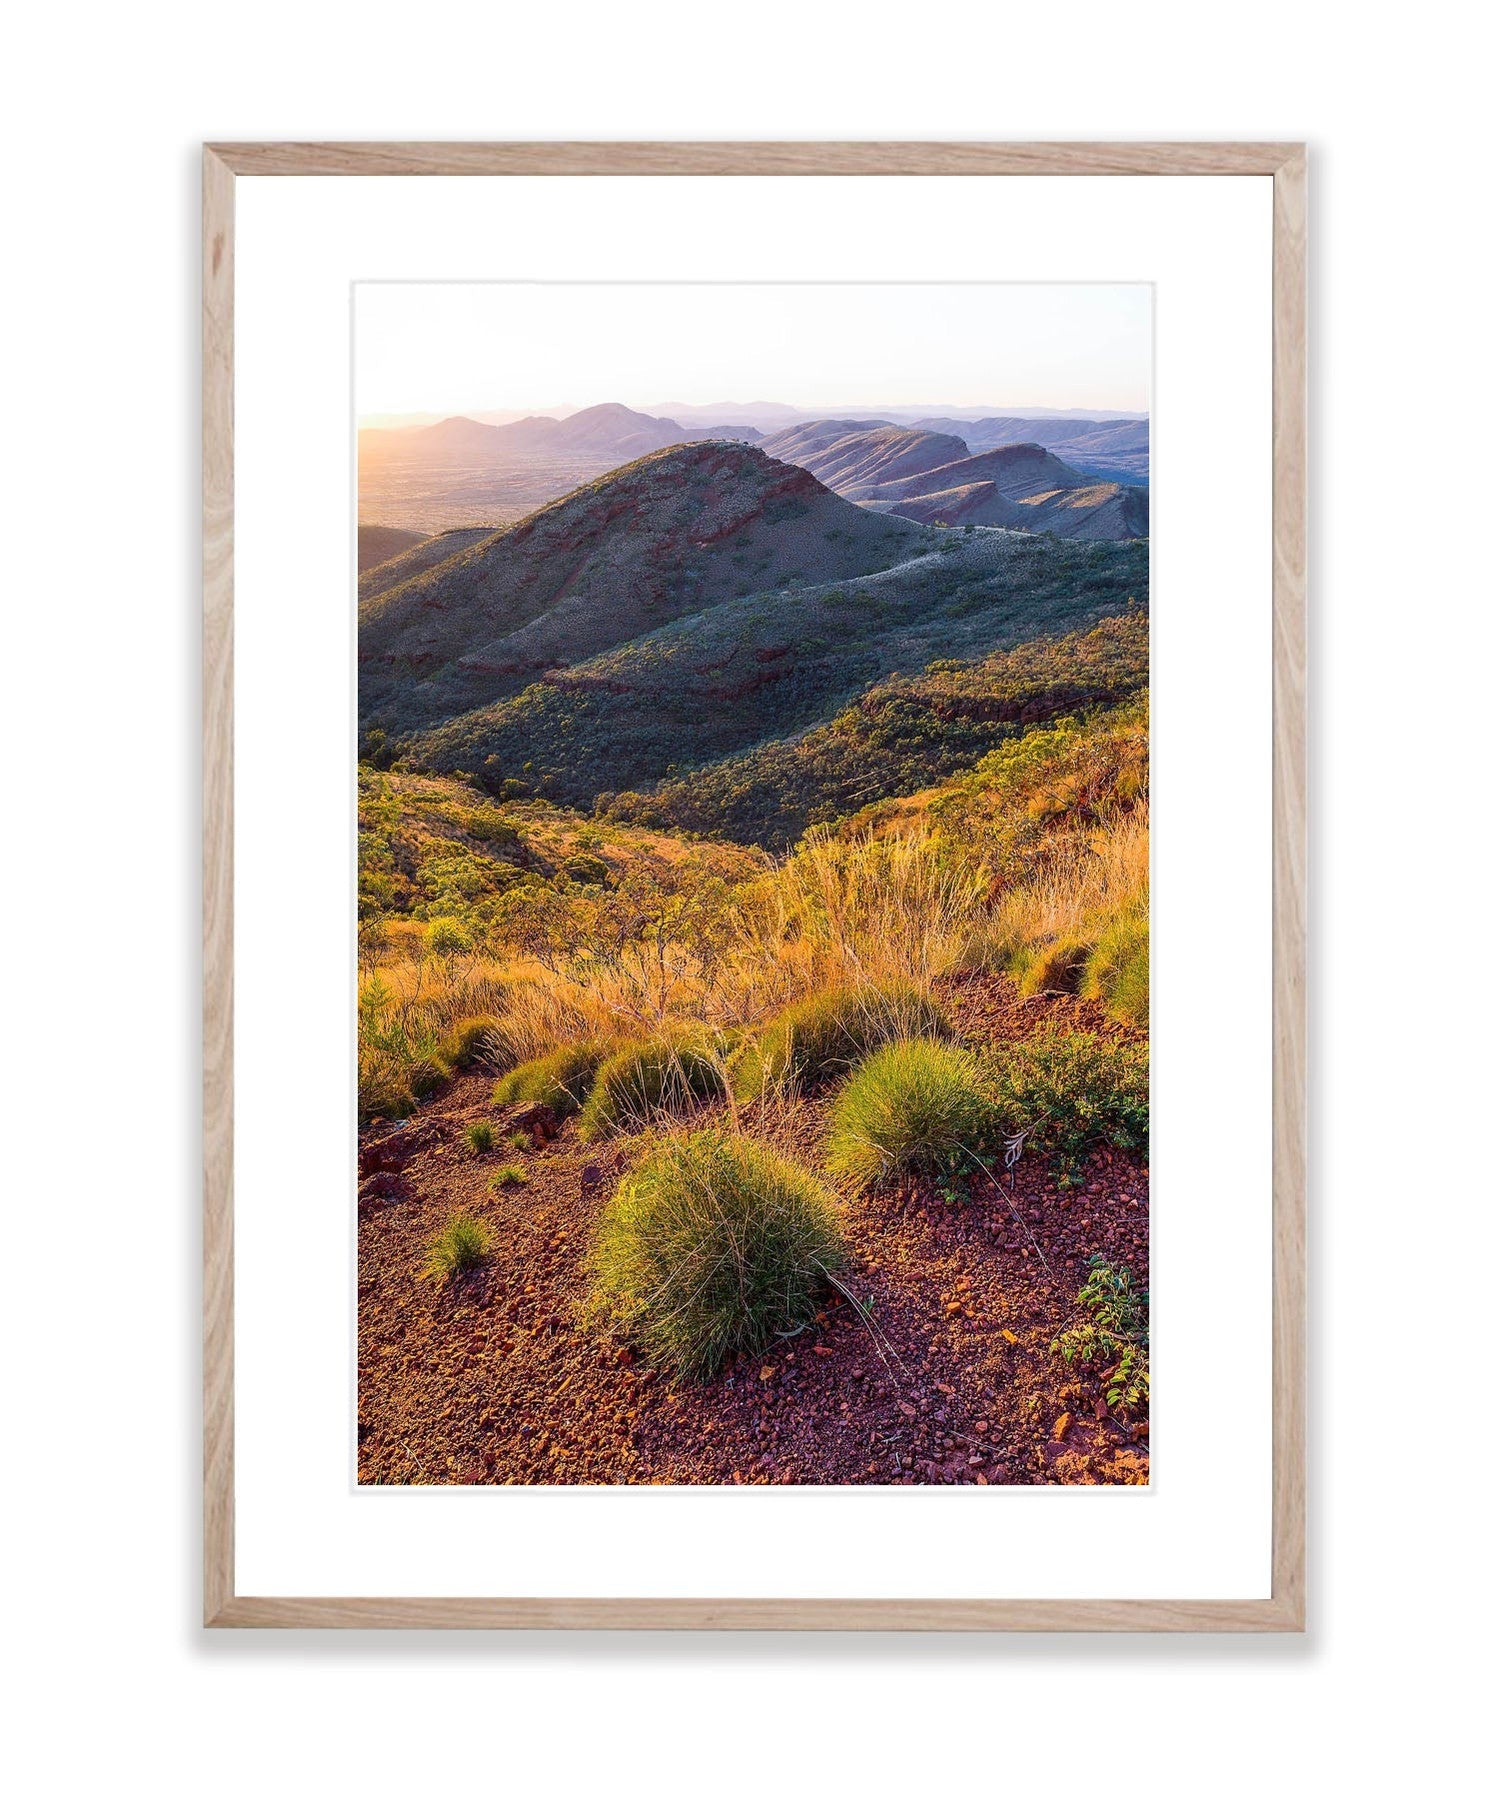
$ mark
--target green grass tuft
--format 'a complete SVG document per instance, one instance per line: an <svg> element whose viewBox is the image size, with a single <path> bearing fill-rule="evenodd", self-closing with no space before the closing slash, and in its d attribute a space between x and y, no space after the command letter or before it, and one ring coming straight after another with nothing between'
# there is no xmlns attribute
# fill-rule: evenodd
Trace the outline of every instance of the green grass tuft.
<svg viewBox="0 0 1499 1799"><path fill-rule="evenodd" d="M524 1169L518 1164L511 1163L500 1166L491 1178L491 1186L497 1189L504 1189L527 1184L528 1177Z"/></svg>
<svg viewBox="0 0 1499 1799"><path fill-rule="evenodd" d="M1100 936L1087 961L1079 990L1084 997L1098 1000L1115 1018L1140 1028L1148 1028L1150 987L1149 920L1137 914L1125 914L1112 921Z"/></svg>
<svg viewBox="0 0 1499 1799"><path fill-rule="evenodd" d="M444 1036L439 1047L440 1058L455 1069L465 1069L493 1061L497 1053L497 1041L495 1033L499 1027L499 1020L491 1016L464 1018L451 1027Z"/></svg>
<svg viewBox="0 0 1499 1799"><path fill-rule="evenodd" d="M423 1101L433 1096L445 1086L451 1077L451 1069L441 1056L427 1056L416 1059L407 1071L407 1084L417 1101Z"/></svg>
<svg viewBox="0 0 1499 1799"><path fill-rule="evenodd" d="M491 1232L484 1223L470 1214L461 1211L454 1214L440 1233L430 1241L427 1247L424 1268L425 1276L434 1279L450 1279L478 1265L489 1252L492 1244Z"/></svg>
<svg viewBox="0 0 1499 1799"><path fill-rule="evenodd" d="M685 1377L707 1377L733 1352L754 1354L811 1319L823 1288L844 1257L836 1199L812 1174L746 1138L715 1130L662 1137L621 1185L602 1213L588 1262L593 1282L592 1309L632 1336L648 1359Z"/></svg>
<svg viewBox="0 0 1499 1799"><path fill-rule="evenodd" d="M1080 938L1066 938L1038 947L1016 965L1018 990L1023 997L1032 997L1044 993L1078 994L1091 946Z"/></svg>
<svg viewBox="0 0 1499 1799"><path fill-rule="evenodd" d="M521 1064L497 1082L492 1098L496 1105L505 1106L523 1101L541 1102L550 1106L560 1121L581 1109L601 1065L619 1045L605 1039L592 1039L566 1045L548 1054Z"/></svg>
<svg viewBox="0 0 1499 1799"><path fill-rule="evenodd" d="M465 1137L469 1147L476 1155L486 1154L494 1145L494 1130L492 1124L480 1121L468 1125L465 1130Z"/></svg>
<svg viewBox="0 0 1499 1799"><path fill-rule="evenodd" d="M657 1120L684 1115L702 1101L725 1094L725 1058L719 1045L708 1034L689 1031L646 1042L627 1044L602 1062L579 1119L579 1132L588 1141L617 1132L647 1128Z"/></svg>
<svg viewBox="0 0 1499 1799"><path fill-rule="evenodd" d="M829 1168L857 1191L903 1171L945 1172L976 1154L994 1134L994 1110L984 1091L979 1064L967 1051L927 1040L915 1039L880 1048L854 1072L833 1105L827 1155Z"/></svg>
<svg viewBox="0 0 1499 1799"><path fill-rule="evenodd" d="M813 995L784 1009L765 1027L757 1042L737 1057L732 1073L735 1098L747 1104L769 1089L808 1088L828 1079L843 1076L878 1045L905 1038L949 1036L948 1018L926 992L912 983L891 982L879 985L840 987Z"/></svg>

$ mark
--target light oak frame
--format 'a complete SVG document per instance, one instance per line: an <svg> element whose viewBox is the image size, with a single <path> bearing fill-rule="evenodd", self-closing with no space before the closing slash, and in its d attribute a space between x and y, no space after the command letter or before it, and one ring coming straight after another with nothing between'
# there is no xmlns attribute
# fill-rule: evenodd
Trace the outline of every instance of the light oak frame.
<svg viewBox="0 0 1499 1799"><path fill-rule="evenodd" d="M204 1620L209 1627L1293 1632L1305 1629L1306 147L1298 143L237 143L204 146L203 200ZM233 280L236 176L1170 175L1273 177L1273 1479L1271 1596L1260 1600L249 1597L235 1592L233 1467Z"/></svg>

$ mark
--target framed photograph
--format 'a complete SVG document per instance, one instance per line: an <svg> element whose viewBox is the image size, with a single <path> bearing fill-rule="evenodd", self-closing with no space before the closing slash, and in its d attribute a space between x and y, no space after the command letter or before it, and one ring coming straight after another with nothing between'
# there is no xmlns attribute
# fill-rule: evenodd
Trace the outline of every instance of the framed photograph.
<svg viewBox="0 0 1499 1799"><path fill-rule="evenodd" d="M220 144L204 150L205 1621L212 1626L1298 1631L1304 1624L1304 989L1305 157L1300 144L513 144Z"/></svg>

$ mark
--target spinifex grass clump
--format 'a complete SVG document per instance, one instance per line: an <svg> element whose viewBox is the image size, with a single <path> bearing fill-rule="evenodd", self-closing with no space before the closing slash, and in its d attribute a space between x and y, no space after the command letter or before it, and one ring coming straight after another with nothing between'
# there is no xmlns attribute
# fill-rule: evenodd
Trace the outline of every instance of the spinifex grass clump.
<svg viewBox="0 0 1499 1799"><path fill-rule="evenodd" d="M494 1131L492 1125L484 1121L470 1123L465 1129L465 1137L469 1147L475 1155L484 1155L494 1146Z"/></svg>
<svg viewBox="0 0 1499 1799"><path fill-rule="evenodd" d="M1119 916L1101 934L1086 964L1079 990L1084 997L1099 1000L1115 1016L1142 1029L1149 1025L1150 978L1149 923L1147 915L1133 912Z"/></svg>
<svg viewBox="0 0 1499 1799"><path fill-rule="evenodd" d="M645 1128L662 1118L680 1116L705 1099L725 1094L725 1051L728 1047L708 1034L688 1031L641 1043L626 1044L601 1064L579 1119L579 1131L589 1141L611 1133Z"/></svg>
<svg viewBox="0 0 1499 1799"><path fill-rule="evenodd" d="M1077 994L1093 947L1086 940L1070 937L1042 945L1017 959L1017 987L1022 996L1029 997L1045 993Z"/></svg>
<svg viewBox="0 0 1499 1799"><path fill-rule="evenodd" d="M470 1214L461 1211L454 1213L444 1228L427 1246L424 1270L427 1277L433 1279L450 1279L478 1265L489 1252L492 1242L491 1233L483 1222Z"/></svg>
<svg viewBox="0 0 1499 1799"><path fill-rule="evenodd" d="M947 1036L950 1029L946 1016L923 989L909 982L892 981L876 985L838 987L810 996L782 1010L765 1028L758 1041L741 1055L732 1070L735 1098L746 1104L770 1090L811 1086L846 1073L873 1048L903 1038Z"/></svg>
<svg viewBox="0 0 1499 1799"><path fill-rule="evenodd" d="M503 1189L526 1185L528 1178L523 1167L515 1163L507 1163L498 1168L491 1178L491 1186L497 1189Z"/></svg>
<svg viewBox="0 0 1499 1799"><path fill-rule="evenodd" d="M757 1353L779 1336L793 1332L813 1316L820 1292L843 1258L836 1199L814 1176L740 1135L706 1130L661 1138L622 1183L602 1214L590 1255L594 1310L633 1337L649 1360L687 1377L707 1377L733 1352Z"/></svg>
<svg viewBox="0 0 1499 1799"><path fill-rule="evenodd" d="M453 1069L466 1069L491 1059L497 1052L498 1044L495 1034L500 1027L500 1021L492 1016L472 1016L458 1020L444 1036L439 1047L439 1057Z"/></svg>
<svg viewBox="0 0 1499 1799"><path fill-rule="evenodd" d="M606 1039L595 1038L564 1045L548 1054L522 1063L502 1078L494 1087L493 1102L502 1107L523 1101L543 1102L549 1106L560 1120L577 1112L587 1097L600 1066L619 1045Z"/></svg>
<svg viewBox="0 0 1499 1799"><path fill-rule="evenodd" d="M1149 1063L1146 1045L1120 1042L1090 1033L1050 1030L1011 1046L993 1060L994 1093L1008 1135L1026 1132L1026 1145L1056 1158L1065 1176L1074 1173L1080 1160L1100 1143L1140 1156L1147 1152L1149 1139Z"/></svg>
<svg viewBox="0 0 1499 1799"><path fill-rule="evenodd" d="M867 1187L892 1174L908 1171L949 1172L960 1162L976 1157L995 1134L994 1108L985 1093L977 1061L966 1051L927 1040L915 1039L882 1047L856 1070L833 1105L828 1150L829 1169L857 1190Z"/></svg>

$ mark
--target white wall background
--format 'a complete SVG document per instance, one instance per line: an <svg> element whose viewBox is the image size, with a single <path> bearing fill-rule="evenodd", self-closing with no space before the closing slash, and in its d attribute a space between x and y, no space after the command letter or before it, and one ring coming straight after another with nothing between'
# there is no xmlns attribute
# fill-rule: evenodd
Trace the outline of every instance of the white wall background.
<svg viewBox="0 0 1499 1799"><path fill-rule="evenodd" d="M1489 101L1477 10L1440 0L1411 14L1279 1L1227 14L1193 4L908 7L573 5L563 15L448 2L344 8L266 0L253 9L79 6L12 25L6 132L4 466L11 934L4 1142L8 1203L6 1618L23 1792L318 1793L472 1787L533 1791L1036 1790L1120 1782L1151 1794L1449 1791L1479 1740L1480 1674L1492 1604L1491 1314L1493 903L1480 866L1492 842L1487 686L1495 663L1490 451L1495 421ZM1308 137L1314 148L1315 1043L1312 1630L1303 1641L204 1637L196 1627L197 152L203 137L573 136ZM1232 1345L1221 1346L1230 1430Z"/></svg>

